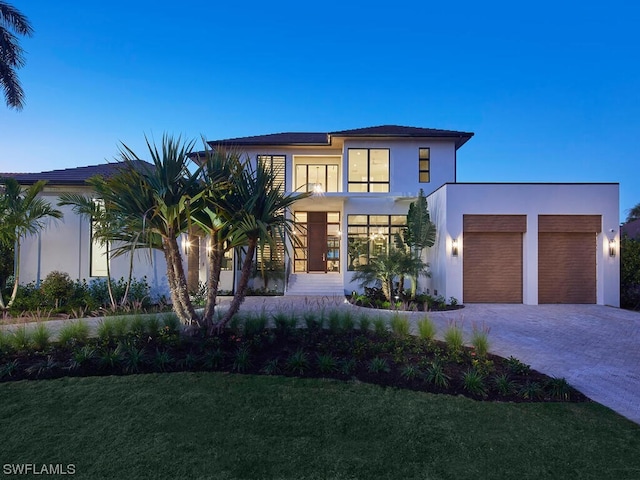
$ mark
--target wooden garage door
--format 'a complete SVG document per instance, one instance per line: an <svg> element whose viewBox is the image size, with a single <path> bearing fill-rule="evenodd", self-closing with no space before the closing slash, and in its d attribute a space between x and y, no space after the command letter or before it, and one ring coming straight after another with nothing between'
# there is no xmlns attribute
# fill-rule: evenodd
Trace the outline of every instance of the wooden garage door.
<svg viewBox="0 0 640 480"><path fill-rule="evenodd" d="M463 302L468 303L522 303L523 279L522 246L522 233L526 228L526 217L517 215L465 215L463 225Z"/></svg>
<svg viewBox="0 0 640 480"><path fill-rule="evenodd" d="M601 229L601 217L594 215L582 216L539 216L538 257L538 302L542 304L549 303L567 303L590 304L596 303L596 268L597 234Z"/></svg>

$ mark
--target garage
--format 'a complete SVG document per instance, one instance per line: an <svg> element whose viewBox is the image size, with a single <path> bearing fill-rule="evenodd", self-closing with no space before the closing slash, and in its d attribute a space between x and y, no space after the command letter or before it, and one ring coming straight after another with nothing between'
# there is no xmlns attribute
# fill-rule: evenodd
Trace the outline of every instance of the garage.
<svg viewBox="0 0 640 480"><path fill-rule="evenodd" d="M596 284L597 273L596 268L597 236L601 231L601 215L539 215L538 220L538 302L542 304L558 303L595 304L597 299Z"/></svg>
<svg viewBox="0 0 640 480"><path fill-rule="evenodd" d="M463 215L463 302L468 303L523 303L523 234L526 230L526 215Z"/></svg>

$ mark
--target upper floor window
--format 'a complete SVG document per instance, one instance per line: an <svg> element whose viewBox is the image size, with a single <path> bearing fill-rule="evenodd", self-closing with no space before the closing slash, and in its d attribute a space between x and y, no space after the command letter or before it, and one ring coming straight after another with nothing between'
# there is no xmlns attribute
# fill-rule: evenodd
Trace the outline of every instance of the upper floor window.
<svg viewBox="0 0 640 480"><path fill-rule="evenodd" d="M419 148L419 183L426 183L430 182L430 148Z"/></svg>
<svg viewBox="0 0 640 480"><path fill-rule="evenodd" d="M390 175L389 160L390 156L389 149L368 149L352 148L348 150L348 192L389 192L389 179Z"/></svg>
<svg viewBox="0 0 640 480"><path fill-rule="evenodd" d="M257 158L258 163L264 165L273 171L275 176L275 180L274 184L280 191L285 192L285 186L286 170L285 172L286 159L285 155L258 155Z"/></svg>
<svg viewBox="0 0 640 480"><path fill-rule="evenodd" d="M323 192L338 192L338 165L318 164L297 164L295 168L296 175L295 180L295 191L299 191L314 192L318 193Z"/></svg>

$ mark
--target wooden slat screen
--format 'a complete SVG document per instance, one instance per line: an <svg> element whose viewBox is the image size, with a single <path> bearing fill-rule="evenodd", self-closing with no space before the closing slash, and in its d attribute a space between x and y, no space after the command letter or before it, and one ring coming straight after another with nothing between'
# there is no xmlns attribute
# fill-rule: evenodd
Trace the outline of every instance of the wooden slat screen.
<svg viewBox="0 0 640 480"><path fill-rule="evenodd" d="M463 215L463 232L526 232L526 215Z"/></svg>

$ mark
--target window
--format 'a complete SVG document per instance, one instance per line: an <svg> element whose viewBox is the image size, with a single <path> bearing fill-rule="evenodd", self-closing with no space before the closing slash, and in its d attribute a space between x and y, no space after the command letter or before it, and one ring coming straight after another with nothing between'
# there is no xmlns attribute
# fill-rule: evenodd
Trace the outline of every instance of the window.
<svg viewBox="0 0 640 480"><path fill-rule="evenodd" d="M295 191L310 192L338 192L338 165L316 164L298 164L296 167Z"/></svg>
<svg viewBox="0 0 640 480"><path fill-rule="evenodd" d="M100 225L93 217L90 223L90 277L107 277L108 247L108 243L102 241L96 238L96 231ZM101 211L103 203L101 200L94 200L97 209Z"/></svg>
<svg viewBox="0 0 640 480"><path fill-rule="evenodd" d="M258 163L264 165L275 173L275 185L280 191L284 192L286 188L285 186L286 172L286 157L283 155L258 155L257 158Z"/></svg>
<svg viewBox="0 0 640 480"><path fill-rule="evenodd" d="M348 215L348 238L347 242L348 246L348 270L353 271L358 266L362 264L366 264L370 259L388 251L389 247L393 244L395 234L400 232L406 225L406 215Z"/></svg>
<svg viewBox="0 0 640 480"><path fill-rule="evenodd" d="M430 182L430 148L419 148L419 183L426 183Z"/></svg>
<svg viewBox="0 0 640 480"><path fill-rule="evenodd" d="M389 149L359 149L353 148L348 150L348 192L389 192L389 160L390 156Z"/></svg>

